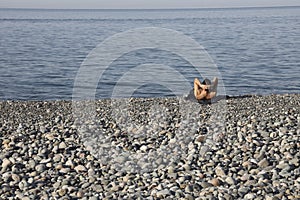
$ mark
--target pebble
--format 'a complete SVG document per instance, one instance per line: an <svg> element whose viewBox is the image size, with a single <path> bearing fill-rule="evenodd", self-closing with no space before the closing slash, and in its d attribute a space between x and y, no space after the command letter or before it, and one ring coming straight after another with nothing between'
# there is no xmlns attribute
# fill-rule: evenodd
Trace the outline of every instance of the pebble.
<svg viewBox="0 0 300 200"><path fill-rule="evenodd" d="M251 190L250 187L242 187L238 189L238 194L239 192L240 196L244 196Z"/></svg>
<svg viewBox="0 0 300 200"><path fill-rule="evenodd" d="M82 190L80 190L76 193L76 197L79 198L83 198L84 196L84 194Z"/></svg>
<svg viewBox="0 0 300 200"><path fill-rule="evenodd" d="M235 181L234 178L230 177L227 177L225 180L225 182L229 184L230 185L235 185Z"/></svg>
<svg viewBox="0 0 300 200"><path fill-rule="evenodd" d="M28 184L25 180L21 180L23 181L19 182L18 187L19 185L20 190L26 190L28 186Z"/></svg>
<svg viewBox="0 0 300 200"><path fill-rule="evenodd" d="M204 135L199 135L196 139L196 143L204 143L206 138L206 136Z"/></svg>
<svg viewBox="0 0 300 200"><path fill-rule="evenodd" d="M5 157L2 161L2 165L0 166L2 166L2 170L1 171L3 172L12 164L10 160L6 158Z"/></svg>
<svg viewBox="0 0 300 200"><path fill-rule="evenodd" d="M258 166L261 168L265 168L269 166L269 160L268 162L267 158L266 158L262 159L262 160L258 162Z"/></svg>
<svg viewBox="0 0 300 200"><path fill-rule="evenodd" d="M61 168L59 171L60 173L67 174L70 172L70 168Z"/></svg>
<svg viewBox="0 0 300 200"><path fill-rule="evenodd" d="M209 147L205 145L206 146L202 146L199 153L200 156L205 156L206 153L209 149Z"/></svg>
<svg viewBox="0 0 300 200"><path fill-rule="evenodd" d="M74 168L76 172L83 172L87 170L85 166L81 165L79 165Z"/></svg>
<svg viewBox="0 0 300 200"><path fill-rule="evenodd" d="M19 182L20 180L20 176L16 174L12 174L11 176L12 180L16 181L14 182Z"/></svg>
<svg viewBox="0 0 300 200"><path fill-rule="evenodd" d="M219 186L220 185L220 181L216 178L213 179L209 182L214 186Z"/></svg>
<svg viewBox="0 0 300 200"><path fill-rule="evenodd" d="M157 197L162 198L170 194L170 191L168 189L164 189L164 190L159 191L156 193Z"/></svg>
<svg viewBox="0 0 300 200"><path fill-rule="evenodd" d="M276 164L276 168L280 169L284 169L289 167L289 164L283 161L279 161L281 162L277 165Z"/></svg>
<svg viewBox="0 0 300 200"><path fill-rule="evenodd" d="M0 102L0 145L0 163L2 179L0 179L0 199L9 199L13 196L22 199L51 199L125 199L270 199L291 199L299 197L298 189L300 185L299 173L299 127L299 94L259 96L241 98L232 98L213 104L203 105L178 98L132 99L124 106L131 109L129 113L122 107L122 112L110 113L111 100L96 100L97 116L95 120L83 117L90 113L81 113L82 119L74 119L71 101L26 102L22 101ZM86 146L86 138L95 137L95 142ZM160 108L151 108L154 102L158 103ZM223 119L220 111L224 112ZM80 120L84 121L83 127Z"/></svg>
<svg viewBox="0 0 300 200"><path fill-rule="evenodd" d="M245 199L250 199L248 200L252 199L255 199L256 197L256 195L252 193L249 193L245 195L244 198Z"/></svg>
<svg viewBox="0 0 300 200"><path fill-rule="evenodd" d="M65 142L61 142L58 147L59 149L63 149L67 148L67 146Z"/></svg>
<svg viewBox="0 0 300 200"><path fill-rule="evenodd" d="M274 196L268 196L270 195L266 196L266 200L280 200L278 197Z"/></svg>
<svg viewBox="0 0 300 200"><path fill-rule="evenodd" d="M221 167L217 167L215 170L215 172L218 177L222 177L226 176L225 172L224 171Z"/></svg>
<svg viewBox="0 0 300 200"><path fill-rule="evenodd" d="M185 177L182 177L178 178L179 183L183 183L185 181Z"/></svg>
<svg viewBox="0 0 300 200"><path fill-rule="evenodd" d="M74 168L74 164L72 160L69 159L65 164L65 165L70 167L73 168Z"/></svg>
<svg viewBox="0 0 300 200"><path fill-rule="evenodd" d="M35 170L38 172L43 172L45 169L46 168L44 164L40 164L35 166Z"/></svg>
<svg viewBox="0 0 300 200"><path fill-rule="evenodd" d="M66 193L67 192L66 189L62 189L58 190L59 197L60 196L64 196Z"/></svg>
<svg viewBox="0 0 300 200"><path fill-rule="evenodd" d="M184 164L183 167L186 171L189 171L191 168L192 167L188 164Z"/></svg>
<svg viewBox="0 0 300 200"><path fill-rule="evenodd" d="M178 177L177 173L169 173L168 176L169 178L176 179Z"/></svg>
<svg viewBox="0 0 300 200"><path fill-rule="evenodd" d="M170 166L167 168L168 172L169 173L174 173L174 167L172 166Z"/></svg>
<svg viewBox="0 0 300 200"><path fill-rule="evenodd" d="M210 183L206 182L201 182L200 184L202 188L208 188L214 186Z"/></svg>
<svg viewBox="0 0 300 200"><path fill-rule="evenodd" d="M148 148L147 145L142 145L144 146L141 146L140 150L146 152Z"/></svg>
<svg viewBox="0 0 300 200"><path fill-rule="evenodd" d="M193 186L191 185L187 185L185 188L185 192L189 193L193 192Z"/></svg>
<svg viewBox="0 0 300 200"><path fill-rule="evenodd" d="M31 184L35 181L34 180L31 176L30 179L29 177L27 182L30 184Z"/></svg>
<svg viewBox="0 0 300 200"><path fill-rule="evenodd" d="M56 154L53 159L54 162L57 163L61 161L62 156L60 154Z"/></svg>

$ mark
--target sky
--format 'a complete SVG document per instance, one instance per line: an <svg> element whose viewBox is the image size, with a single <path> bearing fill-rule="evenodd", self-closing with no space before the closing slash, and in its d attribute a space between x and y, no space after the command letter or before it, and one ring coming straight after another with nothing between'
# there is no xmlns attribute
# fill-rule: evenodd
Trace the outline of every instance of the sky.
<svg viewBox="0 0 300 200"><path fill-rule="evenodd" d="M300 0L252 0L248 1L242 0L0 0L0 8L44 8L49 9L53 8L56 9L60 8L63 9L131 9L148 9L171 8L213 8L236 7L259 7L282 6L300 6Z"/></svg>

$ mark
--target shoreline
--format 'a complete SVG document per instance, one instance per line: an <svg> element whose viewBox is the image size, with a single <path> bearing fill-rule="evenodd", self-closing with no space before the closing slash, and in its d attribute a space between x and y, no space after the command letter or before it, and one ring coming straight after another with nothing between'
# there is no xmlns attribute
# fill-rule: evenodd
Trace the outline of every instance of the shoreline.
<svg viewBox="0 0 300 200"><path fill-rule="evenodd" d="M273 95L256 95L237 97L231 97L206 105L171 97L159 98L134 98L127 102L112 102L108 99L95 100L96 118L95 122L83 116L90 113L82 113L83 121L74 121L71 100L38 101L0 101L0 175L0 198L6 199L10 197L47 199L52 198L87 198L100 199L137 198L208 199L212 198L239 199L293 199L300 198L300 193L297 189L300 185L300 142L300 94L275 94ZM101 145L108 145L111 149L100 154ZM79 133L79 125L83 125L85 134ZM150 161L145 161L138 155L147 155ZM133 158L139 158L141 162L127 162ZM120 153L129 153L129 157L122 157ZM89 141L97 136L95 144ZM93 133L102 133L99 135L90 135ZM184 118L186 114L190 118ZM130 119L130 123L125 123Z"/></svg>
<svg viewBox="0 0 300 200"><path fill-rule="evenodd" d="M254 94L248 93L250 94L232 95L219 95L216 97L220 97L223 99L238 99L245 98L258 97L277 96L284 96L295 95L299 95L300 93L280 93L262 94ZM66 102L73 101L73 99L49 99L35 100L11 99L2 99L1 98L0 103L3 102L46 102L59 101ZM184 98L185 94L184 96L171 96L153 97L134 97L126 98L120 97L122 98L115 98L118 99L132 99L130 98L139 99L154 99L171 98L169 99L176 98ZM99 99L92 99L95 101L108 100L112 98L101 98ZM82 101L91 101L87 99L86 99Z"/></svg>

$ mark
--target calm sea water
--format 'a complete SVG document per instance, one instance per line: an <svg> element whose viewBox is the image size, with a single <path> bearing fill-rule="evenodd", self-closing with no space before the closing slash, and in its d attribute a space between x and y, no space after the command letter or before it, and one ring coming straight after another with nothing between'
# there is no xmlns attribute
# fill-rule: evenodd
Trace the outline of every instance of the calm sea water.
<svg viewBox="0 0 300 200"><path fill-rule="evenodd" d="M0 99L42 100L59 99L71 99L74 81L81 64L88 54L100 43L107 38L117 33L135 28L150 27L158 27L171 29L181 32L195 40L205 48L217 65L222 77L227 94L232 95L284 93L300 93L300 7L283 7L279 8L218 9L164 10L36 10L0 9ZM106 81L100 81L96 94L97 98L108 97L115 84L114 80L132 66L148 63L167 64L169 62L176 63L176 67L189 69L189 64L183 59L166 52L145 49L145 50L129 52L114 62L110 71L106 73ZM154 83L142 86L134 95L143 97L152 96L170 96L173 92L160 85ZM196 74L191 70L186 70L186 75L191 84Z"/></svg>

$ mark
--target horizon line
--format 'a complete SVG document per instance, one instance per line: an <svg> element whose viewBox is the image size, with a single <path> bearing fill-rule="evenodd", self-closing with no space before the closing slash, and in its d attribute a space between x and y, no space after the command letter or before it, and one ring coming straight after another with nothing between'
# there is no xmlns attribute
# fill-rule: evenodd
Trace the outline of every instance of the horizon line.
<svg viewBox="0 0 300 200"><path fill-rule="evenodd" d="M0 9L20 10L191 10L210 9L244 9L267 8L282 8L287 7L285 8L292 7L300 7L300 5L280 5L276 6L242 6L222 7L198 7L194 8L192 7L178 8L180 7L171 8L165 7L167 8L29 8L31 7L25 8L11 8L13 7L1 8L0 6Z"/></svg>

